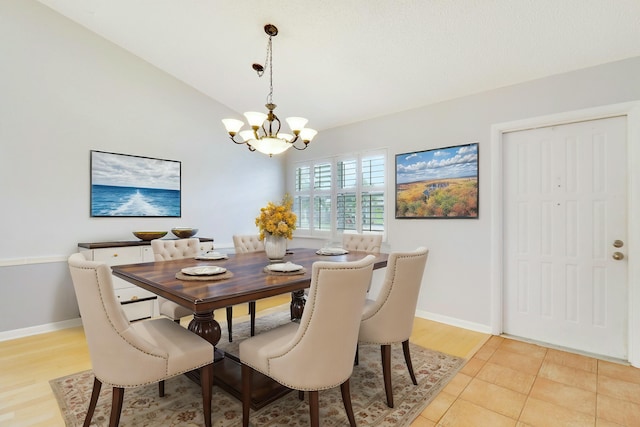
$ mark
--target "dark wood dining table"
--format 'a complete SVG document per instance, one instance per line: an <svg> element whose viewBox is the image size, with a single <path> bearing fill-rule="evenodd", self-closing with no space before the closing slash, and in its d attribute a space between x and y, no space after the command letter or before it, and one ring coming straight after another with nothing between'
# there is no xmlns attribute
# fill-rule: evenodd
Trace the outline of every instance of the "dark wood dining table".
<svg viewBox="0 0 640 427"><path fill-rule="evenodd" d="M300 318L304 308L304 289L310 287L313 262L319 261L343 262L359 260L370 254L363 252L351 251L347 254L326 256L316 254L317 249L301 248L294 248L288 250L282 262L290 262L303 266L305 274L275 274L264 271L269 262L264 252L229 254L228 259L212 260L200 260L192 258L157 262L112 266L113 275L192 310L195 314L188 327L193 332L203 337L216 346L221 336L220 326L214 317L214 310L287 293L292 293L291 318ZM216 383L240 399L239 364L217 351L215 369ZM211 280L181 280L175 276L184 268L198 266L218 266L227 269L226 278L222 279L212 276ZM278 397L272 390L257 390L261 387L255 387L257 395L252 400L252 406L258 408ZM386 267L388 254L375 254L374 269Z"/></svg>

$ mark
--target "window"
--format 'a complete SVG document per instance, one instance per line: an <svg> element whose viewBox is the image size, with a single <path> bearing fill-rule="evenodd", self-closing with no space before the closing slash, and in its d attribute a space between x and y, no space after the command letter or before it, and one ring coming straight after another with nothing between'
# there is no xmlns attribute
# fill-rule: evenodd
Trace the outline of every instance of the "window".
<svg viewBox="0 0 640 427"><path fill-rule="evenodd" d="M361 232L384 232L386 212L386 151L371 152L339 157L296 165L294 171L295 175L293 196L294 200L294 211L298 217L298 221L296 234L312 236L335 237L333 231L341 232L346 231Z"/></svg>

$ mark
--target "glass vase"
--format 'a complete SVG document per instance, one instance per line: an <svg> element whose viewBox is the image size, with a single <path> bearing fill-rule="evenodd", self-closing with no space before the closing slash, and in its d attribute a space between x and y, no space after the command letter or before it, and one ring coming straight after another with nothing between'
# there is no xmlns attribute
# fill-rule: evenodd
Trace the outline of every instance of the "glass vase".
<svg viewBox="0 0 640 427"><path fill-rule="evenodd" d="M271 262L278 262L282 261L285 255L287 243L286 242L286 238L281 236L275 236L270 234L266 234L264 240L265 251L267 256Z"/></svg>

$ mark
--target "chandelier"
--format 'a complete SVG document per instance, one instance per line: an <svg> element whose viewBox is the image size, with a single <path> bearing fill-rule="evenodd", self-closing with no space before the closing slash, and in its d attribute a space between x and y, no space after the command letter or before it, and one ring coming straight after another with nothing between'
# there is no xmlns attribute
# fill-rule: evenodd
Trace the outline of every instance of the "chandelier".
<svg viewBox="0 0 640 427"><path fill-rule="evenodd" d="M308 120L301 117L289 117L285 119L293 134L280 133L281 124L280 120L274 112L276 106L273 102L272 38L279 34L276 26L267 23L264 28L265 33L269 35L265 65L255 63L251 66L261 78L264 73L265 68L269 66L269 76L270 88L265 107L269 110L267 114L260 112L247 112L243 114L252 130L240 130L246 123L236 119L223 119L222 121L232 141L237 144L246 144L250 151L258 151L271 156L279 154L293 147L298 150L305 150L318 131L306 127ZM302 141L303 145L296 145L297 141Z"/></svg>

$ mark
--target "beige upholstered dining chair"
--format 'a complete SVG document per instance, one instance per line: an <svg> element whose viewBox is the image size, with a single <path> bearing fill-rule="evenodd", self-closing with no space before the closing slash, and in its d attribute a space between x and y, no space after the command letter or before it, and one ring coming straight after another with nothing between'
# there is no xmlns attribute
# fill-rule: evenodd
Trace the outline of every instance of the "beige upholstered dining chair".
<svg viewBox="0 0 640 427"><path fill-rule="evenodd" d="M348 233L344 233L342 243L343 249L355 251L362 251L377 254L381 252L382 234L366 234Z"/></svg>
<svg viewBox="0 0 640 427"><path fill-rule="evenodd" d="M391 344L402 343L405 360L413 384L417 385L411 361L409 346L409 340L412 330L418 296L429 250L424 247L420 247L413 252L394 252L389 255L385 277L380 293L375 300L367 300L362 317L358 339L359 343L377 344L381 346L383 373L387 403L389 407L394 407L391 379Z"/></svg>
<svg viewBox="0 0 640 427"><path fill-rule="evenodd" d="M367 252L373 254L379 254L381 250L382 234L367 234L343 233L342 248L347 250ZM305 289L305 296L308 295L308 289ZM371 284L370 284L367 291L371 288Z"/></svg>
<svg viewBox="0 0 640 427"><path fill-rule="evenodd" d="M313 263L309 297L299 324L292 322L243 341L239 347L239 356L242 366L243 426L248 427L252 384L252 373L256 370L289 388L309 392L309 399L311 426L319 426L319 410L318 391L340 386L344 405L351 426L356 426L350 399L349 382L353 369L359 327L367 288L372 276L374 256L369 255L362 260L353 262L336 262L322 261Z"/></svg>
<svg viewBox="0 0 640 427"><path fill-rule="evenodd" d="M156 239L151 241L151 245L155 261L163 261L193 257L198 256L200 243L199 238L186 238L188 239L170 240L164 240ZM177 322L183 317L194 315L192 311L162 297L158 296L159 313Z"/></svg>
<svg viewBox="0 0 640 427"><path fill-rule="evenodd" d="M151 241L151 245L154 255L154 261L164 261L194 257L198 255L200 251L200 242L198 238L187 238L174 240L164 239L156 239ZM191 310L159 296L158 297L159 313L179 323L181 318L193 315ZM229 342L232 342L232 306L226 307L226 312Z"/></svg>
<svg viewBox="0 0 640 427"><path fill-rule="evenodd" d="M259 240L259 235L234 235L232 236L235 252L238 253L249 253L263 251L265 250L263 241ZM250 335L255 336L255 326L256 304L255 300L248 303L248 309L250 317Z"/></svg>
<svg viewBox="0 0 640 427"><path fill-rule="evenodd" d="M259 235L233 235L232 237L236 253L248 253L261 251L265 251L264 243L259 239Z"/></svg>
<svg viewBox="0 0 640 427"><path fill-rule="evenodd" d="M201 374L204 418L206 426L211 426L211 406L213 375L213 345L207 341L166 318L156 318L130 323L117 300L113 287L110 268L104 263L87 261L80 252L70 256L68 262L87 341L95 380L84 426L90 425L103 382L112 386L112 406L109 426L118 426L123 402L124 389L147 385L158 382L160 397L164 396L164 380L200 368Z"/></svg>

